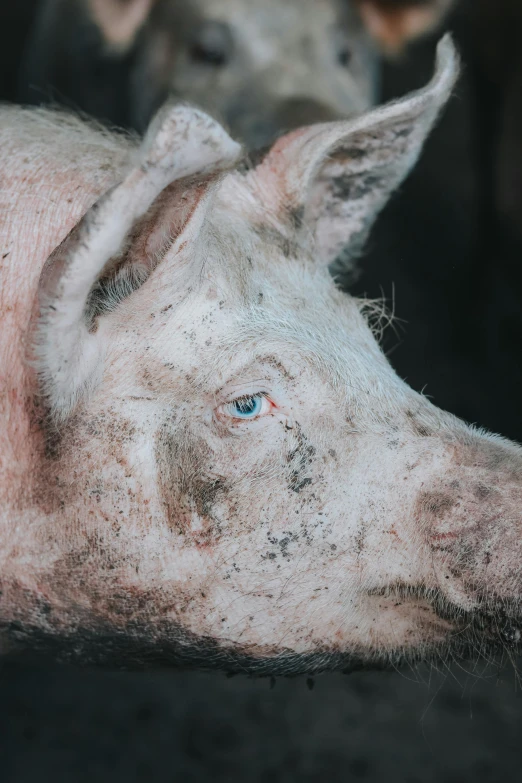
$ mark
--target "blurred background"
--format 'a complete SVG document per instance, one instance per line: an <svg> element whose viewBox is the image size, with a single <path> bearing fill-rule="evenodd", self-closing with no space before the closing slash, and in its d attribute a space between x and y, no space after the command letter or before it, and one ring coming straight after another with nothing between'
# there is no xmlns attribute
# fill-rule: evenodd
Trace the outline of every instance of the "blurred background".
<svg viewBox="0 0 522 783"><path fill-rule="evenodd" d="M19 660L0 663L0 779L6 783L37 781L146 781L309 782L365 781L461 783L522 780L522 694L512 665L502 661L393 672L371 672L271 681L192 672L124 673L74 670ZM401 0L341 0L347 4L347 30L336 53L363 85L361 101L387 100L424 84L432 72L434 46L443 28L453 32L464 61L456 92L413 173L381 216L361 260L358 280L345 282L355 294L386 298L398 321L383 336L384 347L399 374L438 404L467 420L522 441L522 419L520 415L522 310L522 5L518 0ZM188 85L201 84L201 67L224 67L228 50L223 28L208 27L194 39L193 22L176 25L176 14L158 15L171 0L55 0L43 6L35 0L0 1L0 100L59 101L98 115L103 120L140 129L167 89L183 90L164 76L169 53L163 32L174 23L176 47L186 49L199 70ZM249 111L230 110L232 103L217 107L242 138L266 133L267 123L240 124ZM131 5L157 15L125 25L121 23ZM293 124L270 107L268 95L263 120L270 115L273 127ZM159 86L150 99L142 100L145 87L156 79ZM294 106L294 116L306 122L310 107ZM342 110L332 97L332 116ZM234 0L233 12L238 19L240 3ZM86 18L84 4L93 3Z"/></svg>

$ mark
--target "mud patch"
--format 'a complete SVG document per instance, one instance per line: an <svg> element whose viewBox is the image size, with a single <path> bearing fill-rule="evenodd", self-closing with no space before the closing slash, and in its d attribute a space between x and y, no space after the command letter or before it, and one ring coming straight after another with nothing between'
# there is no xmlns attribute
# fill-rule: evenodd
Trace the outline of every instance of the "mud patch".
<svg viewBox="0 0 522 783"><path fill-rule="evenodd" d="M294 429L297 445L287 455L286 461L290 467L290 479L288 485L289 489L294 492L298 493L305 487L311 484L313 479L308 474L316 451L302 431L300 426L297 422Z"/></svg>
<svg viewBox="0 0 522 783"><path fill-rule="evenodd" d="M417 502L417 507L423 517L427 517L432 521L439 521L445 518L457 502L457 498L449 493L435 491L431 492L427 491L419 494Z"/></svg>
<svg viewBox="0 0 522 783"><path fill-rule="evenodd" d="M213 507L227 498L229 491L228 485L222 478L205 475L205 467L211 463L212 453L208 445L200 439L195 439L185 430L173 434L167 425L159 430L156 441L155 454L157 465L159 488L165 509L169 526L199 546L203 546L215 543L222 535L222 526L220 520L213 514Z"/></svg>
<svg viewBox="0 0 522 783"><path fill-rule="evenodd" d="M361 199L371 195L374 191L382 186L382 177L371 173L364 176L357 174L351 174L343 175L332 178L332 198L337 201L346 202Z"/></svg>
<svg viewBox="0 0 522 783"><path fill-rule="evenodd" d="M301 254L301 248L299 244L295 239L288 237L283 233L274 227L266 224L259 224L253 228L256 234L262 242L263 246L273 246L286 258L298 258Z"/></svg>
<svg viewBox="0 0 522 783"><path fill-rule="evenodd" d="M126 456L131 450L137 434L137 427L133 421L110 407L107 411L89 416L82 411L75 414L62 426L49 425L44 434L44 452L38 462L32 500L35 507L43 510L46 515L61 511L75 503L82 493L91 495L98 477L100 497L111 483L109 464L114 466L120 478L129 474ZM122 491L121 482L117 490Z"/></svg>
<svg viewBox="0 0 522 783"><path fill-rule="evenodd" d="M406 416L410 422L412 429L414 435L421 437L429 437L433 435L433 431L420 420L414 412L410 410L406 410Z"/></svg>

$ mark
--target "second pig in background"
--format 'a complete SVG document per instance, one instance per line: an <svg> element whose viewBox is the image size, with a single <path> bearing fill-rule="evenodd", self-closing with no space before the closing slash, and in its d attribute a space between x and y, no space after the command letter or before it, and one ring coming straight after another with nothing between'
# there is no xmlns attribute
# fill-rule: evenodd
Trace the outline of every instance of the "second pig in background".
<svg viewBox="0 0 522 783"><path fill-rule="evenodd" d="M232 134L251 148L263 146L280 133L302 125L360 114L379 99L379 50L397 50L408 40L435 25L453 0L227 0L79 0L43 0L28 46L20 82L20 100L31 103L62 102L107 122L143 131L156 110L170 93L197 104L228 124Z"/></svg>

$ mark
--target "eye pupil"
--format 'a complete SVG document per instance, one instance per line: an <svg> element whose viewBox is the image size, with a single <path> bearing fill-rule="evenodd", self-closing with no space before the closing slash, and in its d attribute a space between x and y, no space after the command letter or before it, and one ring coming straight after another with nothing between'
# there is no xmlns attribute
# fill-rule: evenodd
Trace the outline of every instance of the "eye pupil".
<svg viewBox="0 0 522 783"><path fill-rule="evenodd" d="M251 415L255 413L259 407L260 403L260 399L257 397L245 397L235 402L235 406L238 414L245 416Z"/></svg>
<svg viewBox="0 0 522 783"><path fill-rule="evenodd" d="M230 56L232 45L232 38L229 28L224 24L217 22L208 22L201 27L193 41L190 51L190 55L195 62L219 67L227 64Z"/></svg>
<svg viewBox="0 0 522 783"><path fill-rule="evenodd" d="M263 409L263 395L257 394L259 395L246 395L230 403L229 408L230 415L239 419L253 419L259 416Z"/></svg>
<svg viewBox="0 0 522 783"><path fill-rule="evenodd" d="M347 67L350 63L352 58L352 52L347 48L340 50L338 57L338 61L343 67Z"/></svg>

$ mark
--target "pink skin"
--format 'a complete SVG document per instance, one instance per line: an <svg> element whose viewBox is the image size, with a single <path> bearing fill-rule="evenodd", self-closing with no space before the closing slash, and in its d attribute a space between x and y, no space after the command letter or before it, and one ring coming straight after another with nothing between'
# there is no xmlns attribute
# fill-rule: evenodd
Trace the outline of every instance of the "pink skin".
<svg viewBox="0 0 522 783"><path fill-rule="evenodd" d="M263 672L291 672L422 657L482 644L516 642L520 583L520 516L522 451L505 440L474 431L412 391L396 376L382 354L364 317L364 304L338 291L327 269L345 247L354 248L389 195L407 173L453 84L456 66L450 42L440 46L437 74L425 90L357 120L302 129L281 139L255 169L236 168L240 150L217 123L195 109L168 106L160 113L139 150L73 121L12 109L4 136L8 220L0 235L6 283L1 292L9 308L2 336L1 518L0 539L3 644L57 645L62 656L122 664L158 659Z"/></svg>

